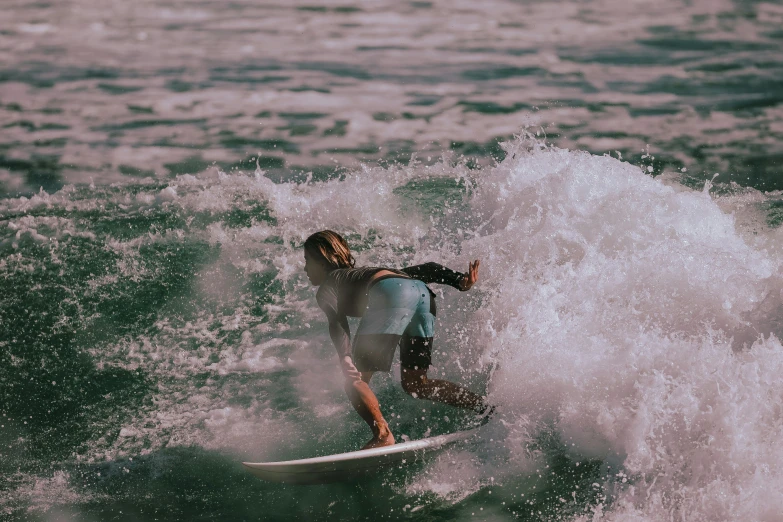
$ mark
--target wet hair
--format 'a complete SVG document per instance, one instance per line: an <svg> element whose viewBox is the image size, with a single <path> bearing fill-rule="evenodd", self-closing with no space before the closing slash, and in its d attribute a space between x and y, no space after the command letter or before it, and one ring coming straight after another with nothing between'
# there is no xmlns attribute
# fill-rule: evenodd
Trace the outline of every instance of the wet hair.
<svg viewBox="0 0 783 522"><path fill-rule="evenodd" d="M310 255L324 263L329 269L348 268L353 268L355 265L355 260L351 253L348 245L344 238L337 233L330 230L323 230L310 235L306 240L304 244L304 248Z"/></svg>

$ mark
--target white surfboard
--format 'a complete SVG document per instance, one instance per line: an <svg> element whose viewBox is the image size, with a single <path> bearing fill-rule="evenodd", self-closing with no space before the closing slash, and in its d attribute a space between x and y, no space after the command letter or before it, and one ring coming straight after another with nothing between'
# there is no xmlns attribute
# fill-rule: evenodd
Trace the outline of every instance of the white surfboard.
<svg viewBox="0 0 783 522"><path fill-rule="evenodd" d="M376 448L320 457L278 462L256 463L243 462L250 472L259 478L269 481L293 484L319 484L344 480L360 475L386 468L391 464L400 462L407 464L423 458L433 456L455 442L461 441L473 436L479 428L470 430Z"/></svg>

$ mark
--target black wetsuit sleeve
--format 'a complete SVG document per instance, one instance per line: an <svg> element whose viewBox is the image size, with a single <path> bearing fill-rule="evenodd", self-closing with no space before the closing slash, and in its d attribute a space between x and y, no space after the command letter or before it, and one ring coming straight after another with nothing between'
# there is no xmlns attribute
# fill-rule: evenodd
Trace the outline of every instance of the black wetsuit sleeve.
<svg viewBox="0 0 783 522"><path fill-rule="evenodd" d="M427 263L404 268L400 271L413 278L420 280L425 283L434 283L445 284L460 289L460 284L466 274L454 271L437 263L431 262Z"/></svg>
<svg viewBox="0 0 783 522"><path fill-rule="evenodd" d="M322 285L316 296L319 307L323 310L328 320L330 337L333 343L339 359L352 355L350 336L350 330L346 315L338 312L338 300L336 290L330 286Z"/></svg>

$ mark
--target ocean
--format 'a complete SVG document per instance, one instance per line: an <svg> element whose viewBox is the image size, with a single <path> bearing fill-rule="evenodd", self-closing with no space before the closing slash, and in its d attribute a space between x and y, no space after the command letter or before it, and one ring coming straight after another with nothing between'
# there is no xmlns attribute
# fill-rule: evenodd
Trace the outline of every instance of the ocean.
<svg viewBox="0 0 783 522"><path fill-rule="evenodd" d="M0 519L12 521L287 521L310 520L515 521L783 521L783 64L783 5L779 1L667 0L308 1L172 0L121 2L4 0L0 42ZM359 449L371 433L348 404L325 320L304 273L303 240L326 227L344 234L361 265L400 267L432 260L462 271L472 259L481 259L479 283L468 293L436 285L438 316L431 375L461 383L497 404L497 414L477 437L432 459L335 484L299 486L263 482L242 469L241 462L295 459ZM375 375L372 385L398 441L458 431L472 421L468 413L410 397L400 388L398 360L390 373Z"/></svg>

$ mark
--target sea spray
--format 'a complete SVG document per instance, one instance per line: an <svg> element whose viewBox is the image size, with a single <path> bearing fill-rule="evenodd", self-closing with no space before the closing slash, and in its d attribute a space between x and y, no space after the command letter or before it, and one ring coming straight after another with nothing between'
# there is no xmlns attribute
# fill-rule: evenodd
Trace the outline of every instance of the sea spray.
<svg viewBox="0 0 783 522"><path fill-rule="evenodd" d="M165 181L103 187L74 187L0 202L0 268L13 293L4 294L12 365L29 373L5 373L7 397L24 384L51 404L79 404L86 412L73 439L58 437L57 418L20 397L14 404L12 444L17 448L14 494L1 507L48 505L30 492L54 479L69 491L68 506L98 502L108 490L133 503L166 487L167 472L188 462L192 473L215 477L208 487L225 497L255 495L288 506L286 493L263 483L239 481L228 468L240 460L286 459L351 450L363 444L369 432L347 403L325 322L303 273L302 240L314 230L330 227L346 235L361 264L399 266L433 260L463 271L471 259L482 259L479 284L467 294L438 287L439 313L431 373L489 393L499 412L478 440L417 468L386 470L375 485L389 494L365 509L467 518L481 506L494 516L573 519L763 520L779 512L781 383L779 232L765 223L765 196L753 191L717 196L678 185L674 176L653 178L635 166L610 157L560 149L522 138L506 143L507 158L494 167L471 169L446 159L431 166L368 167L331 180L274 183L261 171L224 173L215 168ZM401 391L398 368L373 378L373 386L396 435L413 438L462 428L467 417L452 409L412 399ZM312 507L329 503L313 491L299 500ZM47 473L31 455L48 451ZM29 333L30 316L40 330Z"/></svg>
<svg viewBox="0 0 783 522"><path fill-rule="evenodd" d="M622 466L605 486L613 492L611 506L601 513L608 519L763 520L782 510L778 490L782 483L780 439L783 349L774 331L747 346L734 341L747 327L746 317L770 296L779 303L779 260L749 246L736 231L733 216L722 212L706 192L682 192L645 175L637 168L605 156L534 147L520 153L518 142L505 161L482 177L473 204L486 223L480 235L464 244L465 249L487 251L485 284L497 290L480 314L487 326L474 339L493 339L485 351L500 364L489 388L512 429L516 416L525 416L525 424L553 430L574 460L597 459ZM523 452L524 447L510 443L509 447Z"/></svg>

